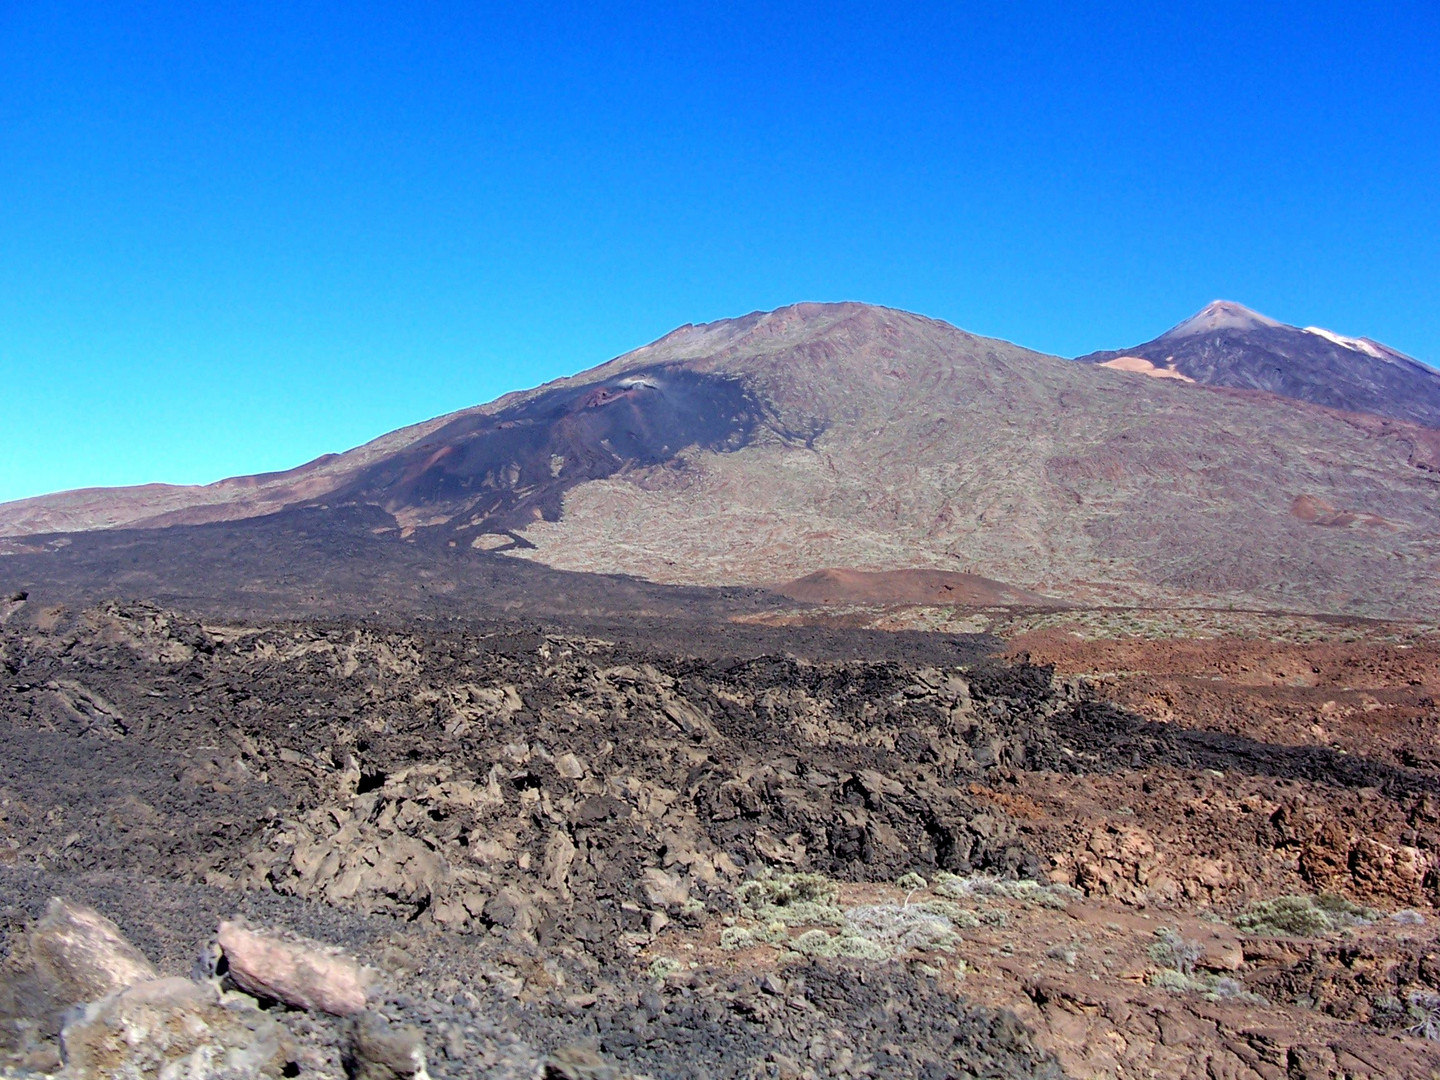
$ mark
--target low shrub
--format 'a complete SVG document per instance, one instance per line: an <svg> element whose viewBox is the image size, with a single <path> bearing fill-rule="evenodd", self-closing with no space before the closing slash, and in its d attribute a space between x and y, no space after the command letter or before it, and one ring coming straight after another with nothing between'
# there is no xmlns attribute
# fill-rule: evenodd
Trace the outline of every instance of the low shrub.
<svg viewBox="0 0 1440 1080"><path fill-rule="evenodd" d="M1378 917L1379 913L1332 894L1323 894L1319 896L1297 895L1283 896L1251 903L1233 922L1237 928L1248 933L1271 936L1314 936L1347 926L1367 925Z"/></svg>
<svg viewBox="0 0 1440 1080"><path fill-rule="evenodd" d="M1427 990L1415 990L1408 995L1409 1015L1414 1022L1405 1029L1408 1033L1434 1041L1440 1041L1440 994Z"/></svg>
<svg viewBox="0 0 1440 1080"><path fill-rule="evenodd" d="M912 950L951 952L960 939L951 920L921 907L890 904L856 906L846 911L846 919L853 931L892 954Z"/></svg>
<svg viewBox="0 0 1440 1080"><path fill-rule="evenodd" d="M980 874L965 877L941 872L933 889L937 894L953 899L988 898L1007 899L1060 910L1083 895L1079 891L1067 885L1056 883L1044 883L1030 879L1007 880Z"/></svg>
<svg viewBox="0 0 1440 1080"><path fill-rule="evenodd" d="M1156 931L1157 941L1147 949L1150 956L1160 967L1148 977L1149 985L1176 993L1199 993L1212 1002L1234 1002L1248 1004L1265 1004L1265 999L1246 990L1242 982L1232 977L1196 972L1195 965L1203 955L1203 950L1198 943L1185 939L1176 929L1166 927Z"/></svg>
<svg viewBox="0 0 1440 1080"><path fill-rule="evenodd" d="M791 949L805 956L829 958L846 958L878 961L888 959L891 953L881 945L851 931L844 931L833 935L822 929L815 928L801 934L789 943Z"/></svg>
<svg viewBox="0 0 1440 1080"><path fill-rule="evenodd" d="M1208 987L1204 995L1207 1000L1213 1002L1229 1001L1245 1004L1267 1004L1266 999L1259 995L1246 990L1242 981L1231 977L1209 975L1205 977Z"/></svg>
<svg viewBox="0 0 1440 1080"><path fill-rule="evenodd" d="M719 943L721 948L727 950L740 950L759 944L754 933L750 929L739 926L731 926L724 929L721 933Z"/></svg>
<svg viewBox="0 0 1440 1080"><path fill-rule="evenodd" d="M1079 950L1073 946L1057 945L1049 948L1046 953L1047 958L1060 961L1072 968L1079 959Z"/></svg>
<svg viewBox="0 0 1440 1080"><path fill-rule="evenodd" d="M1147 981L1151 986L1177 993L1183 993L1202 992L1208 988L1205 981L1171 968L1163 968L1150 975Z"/></svg>
<svg viewBox="0 0 1440 1080"><path fill-rule="evenodd" d="M981 925L981 920L973 909L966 908L950 900L938 899L919 901L913 906L923 911L949 919L953 926L959 929L973 928Z"/></svg>
<svg viewBox="0 0 1440 1080"><path fill-rule="evenodd" d="M789 873L763 876L744 883L736 891L736 898L752 917L761 921L779 920L791 926L812 925L842 925L845 917L837 904L839 893L839 884L816 873Z"/></svg>
<svg viewBox="0 0 1440 1080"><path fill-rule="evenodd" d="M1199 944L1185 939L1177 930L1165 926L1154 933L1158 940L1148 948L1148 954L1161 968L1175 971L1186 977L1193 976L1195 964L1203 954L1203 950Z"/></svg>

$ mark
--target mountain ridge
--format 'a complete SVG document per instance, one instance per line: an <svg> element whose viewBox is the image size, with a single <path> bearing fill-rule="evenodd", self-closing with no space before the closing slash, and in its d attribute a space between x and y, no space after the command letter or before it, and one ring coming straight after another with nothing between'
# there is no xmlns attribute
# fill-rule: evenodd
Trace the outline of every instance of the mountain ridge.
<svg viewBox="0 0 1440 1080"><path fill-rule="evenodd" d="M170 491L162 504L104 505L104 491L0 507L0 550L44 549L24 538L105 514L148 527L239 521L287 507L330 512L350 505L381 514L368 531L399 543L418 541L527 559L564 570L626 575L674 585L767 585L828 569L968 573L1070 603L1222 604L1343 613L1431 612L1440 550L1440 433L1414 424L1289 400L1269 391L1208 386L1074 363L893 309L847 303L799 305L683 328L587 371L391 433L348 452L282 474L220 482L193 503Z"/></svg>
<svg viewBox="0 0 1440 1080"><path fill-rule="evenodd" d="M1317 326L1301 327L1287 325L1232 301L1216 300L1151 341L1125 349L1097 351L1075 358L1079 362L1227 388L1265 390L1278 395L1331 408L1405 420L1440 429L1440 371L1372 339L1346 336Z"/></svg>

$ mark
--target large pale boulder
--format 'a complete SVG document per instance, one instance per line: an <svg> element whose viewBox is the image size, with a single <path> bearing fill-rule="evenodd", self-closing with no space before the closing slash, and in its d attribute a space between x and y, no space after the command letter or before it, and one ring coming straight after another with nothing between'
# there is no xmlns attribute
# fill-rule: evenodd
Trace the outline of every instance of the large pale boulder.
<svg viewBox="0 0 1440 1080"><path fill-rule="evenodd" d="M277 1000L293 1007L345 1016L361 1012L366 1006L368 973L357 961L319 943L258 931L238 920L219 924L218 942L227 963L227 975L240 989L258 997Z"/></svg>
<svg viewBox="0 0 1440 1080"><path fill-rule="evenodd" d="M72 1004L96 999L118 989L156 978L156 969L121 933L116 924L93 909L57 898L50 901L46 913L33 927L29 936L30 955L36 971L50 981L56 993Z"/></svg>
<svg viewBox="0 0 1440 1080"><path fill-rule="evenodd" d="M44 915L16 941L13 951L0 966L0 1050L24 1056L44 1051L51 1054L63 1015L74 1006L89 1002L131 985L157 978L156 969L123 935L113 922L89 907L52 898Z"/></svg>

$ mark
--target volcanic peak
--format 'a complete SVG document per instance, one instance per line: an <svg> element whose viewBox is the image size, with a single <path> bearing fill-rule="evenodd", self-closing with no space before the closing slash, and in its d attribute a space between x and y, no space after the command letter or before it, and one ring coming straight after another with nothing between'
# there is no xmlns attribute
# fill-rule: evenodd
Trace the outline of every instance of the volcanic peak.
<svg viewBox="0 0 1440 1080"><path fill-rule="evenodd" d="M1217 299L1208 304L1199 312L1167 331L1159 340L1169 340L1203 335L1222 330L1249 330L1280 327L1282 324L1239 303Z"/></svg>
<svg viewBox="0 0 1440 1080"><path fill-rule="evenodd" d="M1178 376L1197 383L1243 390L1258 390L1351 413L1367 413L1440 428L1440 372L1370 338L1348 337L1317 327L1302 328L1276 321L1234 302L1217 300L1152 341L1124 349L1098 352L1077 358L1082 362L1151 375Z"/></svg>

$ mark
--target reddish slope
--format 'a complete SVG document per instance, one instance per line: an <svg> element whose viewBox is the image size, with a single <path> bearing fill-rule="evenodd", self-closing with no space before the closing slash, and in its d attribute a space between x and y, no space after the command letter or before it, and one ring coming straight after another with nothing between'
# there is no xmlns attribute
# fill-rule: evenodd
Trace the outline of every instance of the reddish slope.
<svg viewBox="0 0 1440 1080"><path fill-rule="evenodd" d="M873 572L831 567L778 586L774 590L793 599L820 604L1007 606L1048 607L1063 606L1060 601L974 574L922 569L910 569Z"/></svg>

